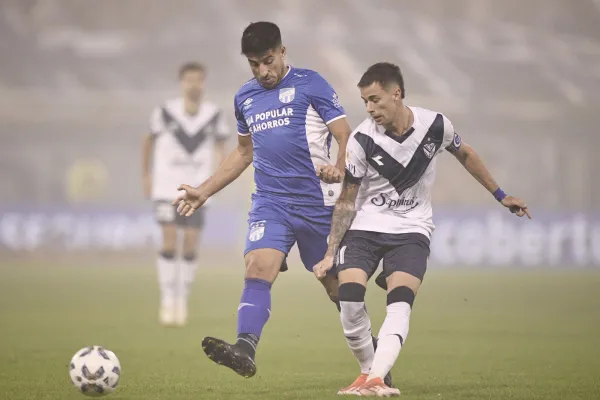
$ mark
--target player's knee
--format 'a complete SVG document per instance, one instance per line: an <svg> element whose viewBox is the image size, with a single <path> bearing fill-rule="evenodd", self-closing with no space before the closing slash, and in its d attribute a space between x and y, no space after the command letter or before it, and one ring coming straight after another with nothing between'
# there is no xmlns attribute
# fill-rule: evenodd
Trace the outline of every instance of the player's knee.
<svg viewBox="0 0 600 400"><path fill-rule="evenodd" d="M160 257L161 257L166 260L174 260L176 255L176 254L175 250L167 249L163 249L160 253Z"/></svg>
<svg viewBox="0 0 600 400"><path fill-rule="evenodd" d="M410 288L406 286L400 286L393 289L388 293L387 298L387 304L388 306L395 303L406 303L412 308L415 299L415 295L414 291Z"/></svg>
<svg viewBox="0 0 600 400"><path fill-rule="evenodd" d="M246 270L245 279L260 279L265 280L272 283L275 279L280 268L281 263L276 263L278 264L271 263L264 259L255 255L246 258Z"/></svg>
<svg viewBox="0 0 600 400"><path fill-rule="evenodd" d="M366 287L359 283L353 282L342 284L339 288L339 298L341 310L341 319L345 330L349 329L355 325L360 323L366 313L364 303L366 291Z"/></svg>

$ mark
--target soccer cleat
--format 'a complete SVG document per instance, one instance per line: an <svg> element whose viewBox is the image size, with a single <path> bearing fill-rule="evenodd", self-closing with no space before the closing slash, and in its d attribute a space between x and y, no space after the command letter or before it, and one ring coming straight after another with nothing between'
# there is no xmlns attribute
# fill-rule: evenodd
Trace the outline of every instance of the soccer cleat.
<svg viewBox="0 0 600 400"><path fill-rule="evenodd" d="M174 318L174 324L177 326L182 327L186 325L188 316L187 301L185 298L178 298L175 303Z"/></svg>
<svg viewBox="0 0 600 400"><path fill-rule="evenodd" d="M368 375L363 373L351 384L345 388L341 389L337 392L337 395L353 395L357 396L361 395L358 392L359 387L366 383L366 382Z"/></svg>
<svg viewBox="0 0 600 400"><path fill-rule="evenodd" d="M360 396L371 397L396 397L400 396L400 390L396 388L391 388L386 385L381 378L371 378L365 383L357 390Z"/></svg>
<svg viewBox="0 0 600 400"><path fill-rule="evenodd" d="M283 260L281 265L280 268L280 272L284 272L288 270L287 259L287 255Z"/></svg>
<svg viewBox="0 0 600 400"><path fill-rule="evenodd" d="M227 367L233 370L238 374L244 377L249 378L256 374L256 366L254 360L240 348L230 344L220 339L209 337L205 337L202 342L202 346L205 353L213 362Z"/></svg>

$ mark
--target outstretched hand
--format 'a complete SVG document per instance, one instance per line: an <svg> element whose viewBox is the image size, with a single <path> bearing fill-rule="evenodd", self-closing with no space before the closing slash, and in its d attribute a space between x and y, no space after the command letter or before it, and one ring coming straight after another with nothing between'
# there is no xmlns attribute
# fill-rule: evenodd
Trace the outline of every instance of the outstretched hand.
<svg viewBox="0 0 600 400"><path fill-rule="evenodd" d="M200 188L195 188L188 185L183 184L178 187L178 191L183 191L172 203L173 206L178 206L177 211L181 216L189 217L208 200L208 196L203 193Z"/></svg>
<svg viewBox="0 0 600 400"><path fill-rule="evenodd" d="M530 213L525 202L520 199L516 197L510 196L506 196L501 202L501 204L509 209L513 213L520 217L526 216L530 219L532 218Z"/></svg>

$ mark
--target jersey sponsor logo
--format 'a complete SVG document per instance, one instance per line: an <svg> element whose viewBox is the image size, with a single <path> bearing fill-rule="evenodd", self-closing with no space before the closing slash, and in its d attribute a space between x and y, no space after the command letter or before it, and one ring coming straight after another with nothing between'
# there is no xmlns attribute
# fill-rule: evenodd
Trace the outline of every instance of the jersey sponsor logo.
<svg viewBox="0 0 600 400"><path fill-rule="evenodd" d="M428 143L423 146L423 150L427 157L430 159L434 156L436 148L436 147L435 143Z"/></svg>
<svg viewBox="0 0 600 400"><path fill-rule="evenodd" d="M279 90L279 100L283 103L289 103L294 100L295 96L295 88L284 88Z"/></svg>
<svg viewBox="0 0 600 400"><path fill-rule="evenodd" d="M406 197L402 197L398 199L393 199L388 195L384 193L381 193L377 196L372 198L371 201L372 204L378 207L386 207L400 213L407 213L416 208L420 204L415 197L408 198ZM399 209L404 208L404 211Z"/></svg>
<svg viewBox="0 0 600 400"><path fill-rule="evenodd" d="M277 109L255 114L254 116L250 116L246 119L246 123L249 127L252 134L265 130L289 125L291 121L290 119L293 115L293 107L287 107L285 108Z"/></svg>
<svg viewBox="0 0 600 400"><path fill-rule="evenodd" d="M257 221L250 224L249 240L252 242L255 242L263 238L264 234L266 221L262 220L263 221Z"/></svg>

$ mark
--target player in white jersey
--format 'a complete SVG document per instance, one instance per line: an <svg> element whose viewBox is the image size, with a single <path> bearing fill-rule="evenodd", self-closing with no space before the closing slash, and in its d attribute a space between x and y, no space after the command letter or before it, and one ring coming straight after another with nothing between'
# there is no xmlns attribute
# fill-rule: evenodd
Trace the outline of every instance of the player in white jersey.
<svg viewBox="0 0 600 400"><path fill-rule="evenodd" d="M462 142L449 120L440 113L421 108L405 106L403 101L405 93L403 77L398 67L388 63L379 63L372 66L365 72L358 85L369 116L351 135L347 148L346 170L342 191L335 207L326 257L313 270L318 279L322 279L337 259L336 268L339 275L339 296L341 307L341 321L348 344L358 361L362 373L349 387L339 390L339 394L385 397L398 396L401 391L384 385L383 378L393 366L408 333L410 315L413 303L426 271L430 239L435 226L432 221L431 190L434 182L436 157L445 151L452 153L469 173L487 189L504 206L520 217L526 215L531 218L525 203L516 197L508 196L500 189L473 148ZM383 285L387 290L387 315L378 335L379 344L375 352L371 344L371 323L364 304L367 282L376 270L383 259Z"/></svg>
<svg viewBox="0 0 600 400"><path fill-rule="evenodd" d="M181 326L185 324L187 319L187 306L190 289L195 277L198 239L204 220L204 209L187 219L179 215L171 204L172 198L177 196L177 182L192 182L197 185L207 179L225 157L225 142L229 137L229 131L218 107L202 98L205 78L205 69L201 64L194 62L184 64L180 69L179 75L182 97L169 100L153 111L150 123L150 133L146 138L143 145L143 179L145 196L153 200L156 218L162 228L162 246L157 262L157 270L161 297L159 317L162 324ZM181 230L183 234L182 254L178 254L178 234Z"/></svg>

